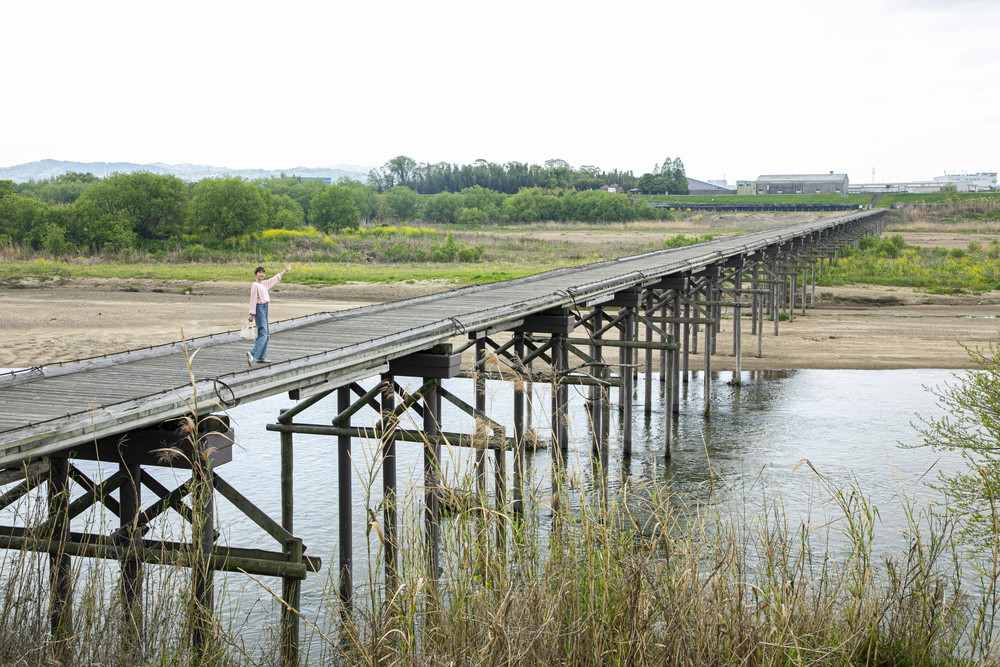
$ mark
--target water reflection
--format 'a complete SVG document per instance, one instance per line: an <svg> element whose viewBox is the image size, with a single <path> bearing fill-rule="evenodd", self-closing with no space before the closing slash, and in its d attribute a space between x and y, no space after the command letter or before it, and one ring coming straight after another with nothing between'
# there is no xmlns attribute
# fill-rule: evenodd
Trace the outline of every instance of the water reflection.
<svg viewBox="0 0 1000 667"><path fill-rule="evenodd" d="M566 458L572 506L614 493L626 485L703 503L717 502L720 488L731 490L751 517L777 495L790 519L816 523L831 511L815 468L835 485L856 484L879 508L885 538L878 548L894 549L893 538L906 527L898 501L903 493L921 503L939 502L939 497L921 482L930 469L956 470L962 463L956 458L898 446L919 440L911 425L919 416L934 417L942 412L925 386L938 386L951 378L952 370L855 371L841 370L745 371L737 384L728 370L711 376L712 415L703 417L703 376L696 372L681 388L678 419L666 421L661 385L656 382L647 416L641 375L635 388L632 456L623 458L617 436L622 430L617 409L611 409L612 435L606 462L595 461L583 387L570 390L570 445ZM323 558L325 572L336 572L338 506L335 438L295 435L295 532L304 539L309 555ZM264 430L293 401L281 396L234 408L230 414L238 440L233 462L220 468L218 473L270 516L280 516L278 434ZM356 584L360 590L377 563L377 546L366 529L369 516L380 516L381 484L375 440L354 440L353 517ZM258 584L239 574L221 574L218 579L235 601L227 610L228 618L250 627L272 628L279 607ZM218 503L221 542L236 546L275 546L261 530L222 499ZM419 444L397 443L399 494L410 502L403 512L417 512L422 481L422 452ZM525 467L526 495L539 506L549 493L551 453L543 448L529 456ZM472 451L444 448L443 477L449 485L473 488ZM510 384L487 382L488 414L513 433L513 391ZM547 385L535 385L531 400L531 423L543 441L548 439L550 398ZM312 618L328 607L324 576L304 582L302 603L306 616ZM473 432L473 418L445 402L442 417L447 430ZM329 400L304 411L298 421L329 424L334 415L335 401ZM444 384L454 394L472 396L472 380L450 380ZM356 416L354 424L375 423L375 412L367 409ZM80 464L94 479L112 473ZM158 470L165 483L182 481L173 472ZM664 456L665 432L671 429L670 458ZM512 453L507 453L506 470L513 471ZM278 581L261 578L273 590Z"/></svg>

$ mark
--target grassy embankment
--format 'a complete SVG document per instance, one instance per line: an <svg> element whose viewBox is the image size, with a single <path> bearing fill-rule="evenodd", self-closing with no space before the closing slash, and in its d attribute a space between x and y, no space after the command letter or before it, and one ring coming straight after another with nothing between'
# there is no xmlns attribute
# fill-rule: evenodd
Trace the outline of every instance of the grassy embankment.
<svg viewBox="0 0 1000 667"><path fill-rule="evenodd" d="M1000 289L1000 198L972 200L972 205L926 209L917 208L894 211L881 240L866 239L858 249L848 249L818 281L820 285L868 284L912 287L936 293L977 293ZM905 243L904 234L917 232L975 236L962 248L951 248L910 246Z"/></svg>

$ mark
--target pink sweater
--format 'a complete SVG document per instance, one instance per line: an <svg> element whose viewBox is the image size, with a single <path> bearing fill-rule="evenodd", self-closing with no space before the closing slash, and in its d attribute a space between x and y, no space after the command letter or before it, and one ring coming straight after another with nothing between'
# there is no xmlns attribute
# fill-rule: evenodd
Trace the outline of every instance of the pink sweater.
<svg viewBox="0 0 1000 667"><path fill-rule="evenodd" d="M249 316L256 316L256 308L257 304L269 303L269 290L281 280L281 274L279 273L271 278L260 282L255 281L251 286L249 305Z"/></svg>

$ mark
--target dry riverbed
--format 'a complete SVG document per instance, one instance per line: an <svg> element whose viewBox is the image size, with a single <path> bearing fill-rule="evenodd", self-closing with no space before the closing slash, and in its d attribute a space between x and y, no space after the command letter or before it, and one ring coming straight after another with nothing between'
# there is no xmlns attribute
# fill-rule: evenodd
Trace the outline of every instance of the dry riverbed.
<svg viewBox="0 0 1000 667"><path fill-rule="evenodd" d="M249 284L80 279L56 283L25 280L0 288L0 327L5 341L0 351L0 367L22 367L88 357L239 328L246 315ZM749 319L744 324L744 369L819 368L961 368L967 366L967 354L961 345L982 346L997 339L1000 292L978 295L930 295L903 288L845 287L817 289L817 303L791 322L781 322L777 337L770 322L765 327L762 358L756 358L757 340L749 334ZM439 283L395 284L363 284L323 287L309 287L286 283L273 290L272 321L426 294L451 288ZM732 368L732 321L727 319L712 367L719 369ZM691 360L696 368L701 356Z"/></svg>

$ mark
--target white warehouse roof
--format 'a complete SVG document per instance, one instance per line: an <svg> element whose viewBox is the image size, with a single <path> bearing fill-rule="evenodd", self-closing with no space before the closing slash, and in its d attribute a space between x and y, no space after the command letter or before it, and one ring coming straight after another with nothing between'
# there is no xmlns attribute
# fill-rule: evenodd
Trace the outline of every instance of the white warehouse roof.
<svg viewBox="0 0 1000 667"><path fill-rule="evenodd" d="M798 182L819 181L842 180L847 178L847 174L802 174L798 175L762 175L758 177L757 181L767 181L774 182L781 181Z"/></svg>

